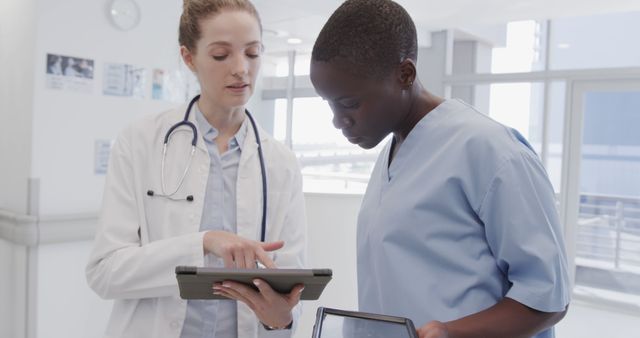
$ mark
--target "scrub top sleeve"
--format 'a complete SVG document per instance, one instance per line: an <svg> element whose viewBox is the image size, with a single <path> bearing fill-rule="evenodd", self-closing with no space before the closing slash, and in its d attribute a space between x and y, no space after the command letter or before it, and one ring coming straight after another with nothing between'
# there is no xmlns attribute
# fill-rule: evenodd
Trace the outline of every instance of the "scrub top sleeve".
<svg viewBox="0 0 640 338"><path fill-rule="evenodd" d="M553 188L542 165L534 154L523 151L514 155L502 164L489 184L485 195L477 212L485 227L486 238L498 266L509 282L509 287L505 296L513 299L531 308L545 312L562 312L569 303L570 288L566 256L561 224L557 213Z"/></svg>
<svg viewBox="0 0 640 338"><path fill-rule="evenodd" d="M104 194L102 211L94 244L86 270L86 277L89 285L101 298L110 299L141 298L172 296L178 296L178 288L174 270L176 265L203 265L204 255L202 242L204 233L193 233L149 243L143 245L138 234L139 225L138 204L133 190L135 186L131 152L128 139L121 135L115 143L111 153Z"/></svg>

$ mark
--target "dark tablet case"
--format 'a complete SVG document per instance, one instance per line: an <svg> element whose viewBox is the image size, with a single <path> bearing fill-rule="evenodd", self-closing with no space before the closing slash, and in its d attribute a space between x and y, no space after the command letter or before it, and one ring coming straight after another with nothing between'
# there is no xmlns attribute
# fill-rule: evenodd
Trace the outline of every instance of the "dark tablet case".
<svg viewBox="0 0 640 338"><path fill-rule="evenodd" d="M238 269L212 268L185 266L177 266L175 270L180 292L180 297L184 299L227 299L222 296L214 295L212 287L217 282L222 282L227 280L241 282L257 290L252 281L257 278L264 280L276 291L280 293L289 293L296 284L304 284L305 287L301 295L301 300L317 300L332 277L332 269Z"/></svg>

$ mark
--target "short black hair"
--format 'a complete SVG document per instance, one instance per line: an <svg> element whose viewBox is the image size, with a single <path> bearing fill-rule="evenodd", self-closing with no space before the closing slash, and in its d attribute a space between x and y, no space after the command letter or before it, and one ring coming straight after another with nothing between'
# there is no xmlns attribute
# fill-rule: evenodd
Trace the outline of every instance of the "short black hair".
<svg viewBox="0 0 640 338"><path fill-rule="evenodd" d="M359 75L368 74L376 78L381 78L387 76L393 67L399 64L406 59L411 59L417 63L417 36L415 24L407 12L403 7L391 0L348 0L343 3L331 16L321 31L314 45L312 53L312 60L328 62L338 58L346 62L350 69L355 68Z"/></svg>

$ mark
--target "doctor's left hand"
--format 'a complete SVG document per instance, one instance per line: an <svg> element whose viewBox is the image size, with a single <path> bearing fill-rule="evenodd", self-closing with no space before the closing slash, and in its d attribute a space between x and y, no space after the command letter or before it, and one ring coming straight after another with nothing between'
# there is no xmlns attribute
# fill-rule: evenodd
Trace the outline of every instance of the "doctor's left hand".
<svg viewBox="0 0 640 338"><path fill-rule="evenodd" d="M301 292L305 288L301 284L296 286L287 294L280 294L273 290L267 282L255 278L254 283L258 289L257 291L250 287L233 281L226 281L221 284L217 284L213 286L214 294L223 296L240 301L246 304L250 307L262 323L273 328L284 328L291 324L293 320L291 311L299 301Z"/></svg>

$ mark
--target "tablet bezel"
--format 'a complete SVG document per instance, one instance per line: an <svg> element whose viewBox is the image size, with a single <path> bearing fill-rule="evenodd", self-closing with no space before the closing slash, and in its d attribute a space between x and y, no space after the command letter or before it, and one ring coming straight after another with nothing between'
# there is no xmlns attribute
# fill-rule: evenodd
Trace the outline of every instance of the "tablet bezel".
<svg viewBox="0 0 640 338"><path fill-rule="evenodd" d="M186 299L228 299L223 296L213 294L212 287L214 283L226 281L236 281L257 289L252 282L256 278L264 280L276 291L282 293L288 293L296 284L304 284L305 287L301 295L301 300L317 300L332 277L332 269L235 269L182 266L176 266L175 271L181 298Z"/></svg>
<svg viewBox="0 0 640 338"><path fill-rule="evenodd" d="M413 323L409 318L393 316L378 314L355 311L351 311L322 307L318 307L316 314L316 321L313 330L313 338L321 338L323 320L326 314L363 319L381 321L404 325L410 338L419 338Z"/></svg>

